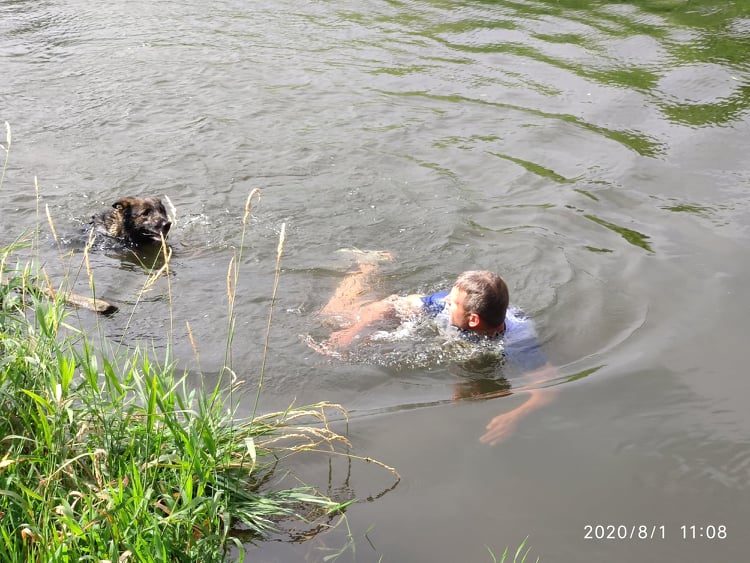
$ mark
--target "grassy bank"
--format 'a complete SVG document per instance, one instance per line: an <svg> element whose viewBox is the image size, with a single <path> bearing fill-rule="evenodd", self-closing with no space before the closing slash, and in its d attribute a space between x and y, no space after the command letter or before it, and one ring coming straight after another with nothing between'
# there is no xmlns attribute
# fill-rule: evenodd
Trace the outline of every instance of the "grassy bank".
<svg viewBox="0 0 750 563"><path fill-rule="evenodd" d="M0 560L5 561L221 561L230 547L241 545L232 535L239 530L262 538L281 518L306 519L339 513L343 506L308 488L273 490L267 483L284 459L295 452L318 449L344 439L327 428L327 403L241 421L234 419L226 388L194 389L169 365L160 365L140 349L132 349L119 358L94 349L83 334L65 324L66 308L60 299L52 299L38 289L44 285L28 266L10 266L10 249L0 250L0 522Z"/></svg>

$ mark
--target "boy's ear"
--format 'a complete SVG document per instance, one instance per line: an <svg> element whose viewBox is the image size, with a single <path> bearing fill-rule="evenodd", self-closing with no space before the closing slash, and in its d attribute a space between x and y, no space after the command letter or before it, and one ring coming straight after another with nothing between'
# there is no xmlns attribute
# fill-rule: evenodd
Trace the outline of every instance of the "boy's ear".
<svg viewBox="0 0 750 563"><path fill-rule="evenodd" d="M119 210L123 209L132 205L132 198L130 197L125 197L118 200L114 203L113 203L112 207Z"/></svg>
<svg viewBox="0 0 750 563"><path fill-rule="evenodd" d="M468 319L468 324L469 328L476 328L480 325L481 320L478 314L476 313L470 313Z"/></svg>

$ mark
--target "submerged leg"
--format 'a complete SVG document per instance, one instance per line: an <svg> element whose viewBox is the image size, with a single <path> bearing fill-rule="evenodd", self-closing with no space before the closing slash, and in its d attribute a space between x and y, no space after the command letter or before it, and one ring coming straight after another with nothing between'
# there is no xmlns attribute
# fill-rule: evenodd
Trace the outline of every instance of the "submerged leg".
<svg viewBox="0 0 750 563"><path fill-rule="evenodd" d="M363 297L372 290L372 277L378 270L378 262L392 260L392 256L389 252L375 251L365 252L356 250L358 269L345 277L338 286L334 294L321 311L321 314L354 317L365 301Z"/></svg>

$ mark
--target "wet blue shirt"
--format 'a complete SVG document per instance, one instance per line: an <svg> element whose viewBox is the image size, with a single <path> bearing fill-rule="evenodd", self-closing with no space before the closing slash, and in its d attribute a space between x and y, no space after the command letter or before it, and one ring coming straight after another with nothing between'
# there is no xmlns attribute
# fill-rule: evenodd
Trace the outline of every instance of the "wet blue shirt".
<svg viewBox="0 0 750 563"><path fill-rule="evenodd" d="M547 364L547 358L541 350L532 321L526 317L518 309L509 307L506 313L505 322L505 330L501 338L504 354L508 363L524 372L533 371ZM422 297L423 309L430 317L435 317L442 313L445 308L445 299L449 293L449 289ZM470 332L464 331L470 337L474 335Z"/></svg>

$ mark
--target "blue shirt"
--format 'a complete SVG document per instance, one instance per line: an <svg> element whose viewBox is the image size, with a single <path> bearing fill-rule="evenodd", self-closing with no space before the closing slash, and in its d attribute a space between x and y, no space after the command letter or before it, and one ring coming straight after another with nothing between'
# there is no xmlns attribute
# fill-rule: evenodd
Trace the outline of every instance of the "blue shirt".
<svg viewBox="0 0 750 563"><path fill-rule="evenodd" d="M547 363L547 358L541 350L532 322L518 309L509 307L506 313L505 322L505 330L501 338L504 354L508 363L524 372L532 371L541 367ZM431 317L436 317L445 310L445 299L449 293L449 289L422 297L423 310ZM474 333L463 331L466 336L470 338Z"/></svg>

